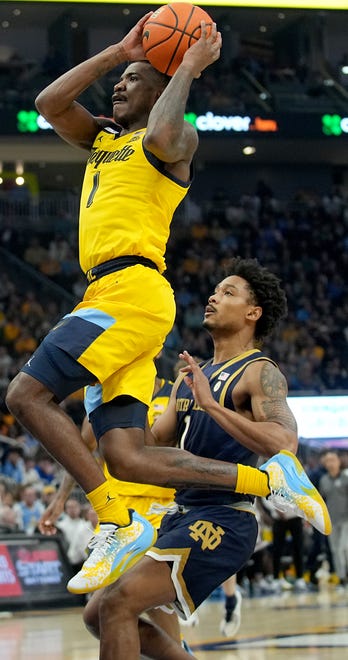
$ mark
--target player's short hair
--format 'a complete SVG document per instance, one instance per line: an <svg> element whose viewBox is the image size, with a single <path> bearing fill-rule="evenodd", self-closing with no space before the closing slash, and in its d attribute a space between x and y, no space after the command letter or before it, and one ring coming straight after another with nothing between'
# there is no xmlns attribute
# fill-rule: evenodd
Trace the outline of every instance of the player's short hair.
<svg viewBox="0 0 348 660"><path fill-rule="evenodd" d="M170 76L167 75L159 71L152 66L148 60L144 60L144 63L146 63L149 65L149 69L152 77L156 84L164 89L168 84L171 79Z"/></svg>
<svg viewBox="0 0 348 660"><path fill-rule="evenodd" d="M159 87L164 89L168 84L171 79L171 77L161 72L154 68L150 62L146 58L141 60L135 60L138 62L148 65L148 70L151 77L155 85ZM127 68L133 62L128 62L125 68Z"/></svg>
<svg viewBox="0 0 348 660"><path fill-rule="evenodd" d="M287 315L287 301L285 292L282 288L278 277L260 264L257 259L243 259L240 257L235 257L229 262L227 276L235 275L241 277L247 282L250 293L251 302L262 308L262 314L256 323L255 332L255 339L258 341L271 334L272 331L279 321Z"/></svg>

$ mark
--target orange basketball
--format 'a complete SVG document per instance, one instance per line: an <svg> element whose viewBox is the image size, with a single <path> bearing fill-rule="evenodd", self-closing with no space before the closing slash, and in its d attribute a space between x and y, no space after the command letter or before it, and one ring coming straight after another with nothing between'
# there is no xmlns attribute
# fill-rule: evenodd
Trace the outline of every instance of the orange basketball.
<svg viewBox="0 0 348 660"><path fill-rule="evenodd" d="M199 39L201 34L201 21L204 20L210 32L213 22L208 13L199 7L185 2L178 2L163 6L154 12L145 24L143 29L142 44L146 57L157 70L170 76L174 74L180 64L187 49Z"/></svg>

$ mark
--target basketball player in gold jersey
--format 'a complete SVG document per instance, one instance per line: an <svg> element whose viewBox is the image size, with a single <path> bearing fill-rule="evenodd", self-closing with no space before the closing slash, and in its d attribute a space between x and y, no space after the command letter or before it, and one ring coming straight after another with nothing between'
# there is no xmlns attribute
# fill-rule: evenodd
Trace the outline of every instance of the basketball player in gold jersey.
<svg viewBox="0 0 348 660"><path fill-rule="evenodd" d="M89 283L84 299L51 330L9 387L6 400L8 408L15 416L82 487L99 518L100 530L91 543L92 551L79 573L70 580L67 588L74 593L86 593L112 583L152 545L156 538L155 530L145 518L125 507L84 444L79 430L58 404L73 392L87 385L86 410L110 474L124 480L173 487L186 484L235 489L266 497L277 487L267 475L251 467L242 467L191 455L178 449L145 446L147 408L151 400L155 371L154 360L173 324L175 309L173 291L162 274L165 268L164 256L173 213L190 186L191 162L198 143L195 128L183 120L185 108L192 81L220 56L221 36L214 23L210 35L202 21L200 39L186 51L182 62L169 82L145 60L141 42L143 25L151 13L147 13L123 39L65 73L40 93L36 100L37 108L64 140L89 151L81 199L80 224L80 263ZM113 122L96 118L76 101L82 92L118 64L131 61L115 86L113 96ZM255 305L251 301L249 313L257 313ZM292 435L288 447L295 449Z"/></svg>
<svg viewBox="0 0 348 660"><path fill-rule="evenodd" d="M198 144L197 132L184 118L185 106L192 82L209 65L220 57L221 37L215 26L209 36L204 25L201 38L187 51L177 72L171 79L155 70L145 58L141 43L143 25L152 12L145 15L122 40L64 74L40 93L36 101L37 108L64 140L89 152L81 197L79 235L80 263L89 283L83 301L52 330L9 387L7 406L82 487L98 515L101 526L97 544L82 571L69 585L70 591L87 592L106 584L154 543L156 535L148 521L123 506L81 440L80 433L57 404L82 386L90 386L86 396L86 408L102 453L111 474L135 481L153 483L160 460L142 457L147 408L151 399L155 373L154 360L173 324L175 311L173 291L164 276L165 262L164 257L173 213L188 191L191 180L191 162ZM130 62L113 90L113 121L97 118L75 101L85 89L122 62ZM168 465L159 481L159 485L168 485Z"/></svg>

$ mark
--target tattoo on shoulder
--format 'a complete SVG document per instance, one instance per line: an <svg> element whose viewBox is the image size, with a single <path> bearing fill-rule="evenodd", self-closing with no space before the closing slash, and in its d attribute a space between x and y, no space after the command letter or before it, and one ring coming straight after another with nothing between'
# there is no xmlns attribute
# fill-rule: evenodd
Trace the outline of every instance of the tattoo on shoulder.
<svg viewBox="0 0 348 660"><path fill-rule="evenodd" d="M269 397L273 397L286 396L287 392L287 385L286 380L283 374L275 366L266 361L262 368L261 373L260 380L263 392Z"/></svg>

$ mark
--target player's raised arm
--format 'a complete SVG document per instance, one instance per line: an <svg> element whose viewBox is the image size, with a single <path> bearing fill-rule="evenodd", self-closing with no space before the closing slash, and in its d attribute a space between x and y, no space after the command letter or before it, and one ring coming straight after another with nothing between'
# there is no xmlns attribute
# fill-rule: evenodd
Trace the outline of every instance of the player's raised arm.
<svg viewBox="0 0 348 660"><path fill-rule="evenodd" d="M141 37L144 24L151 14L151 11L141 19L119 43L110 46L94 56L79 64L65 73L43 90L37 97L35 101L37 109L53 127L58 134L69 143L86 149L90 148L100 128L100 121L75 100L92 84L119 64L128 60L145 59L141 43Z"/></svg>
<svg viewBox="0 0 348 660"><path fill-rule="evenodd" d="M165 162L174 163L182 160L190 162L199 143L195 129L183 120L189 93L193 80L199 77L202 71L219 58L222 40L214 22L210 35L202 20L200 39L186 51L182 61L166 88L157 101L150 114L144 143L147 149Z"/></svg>

